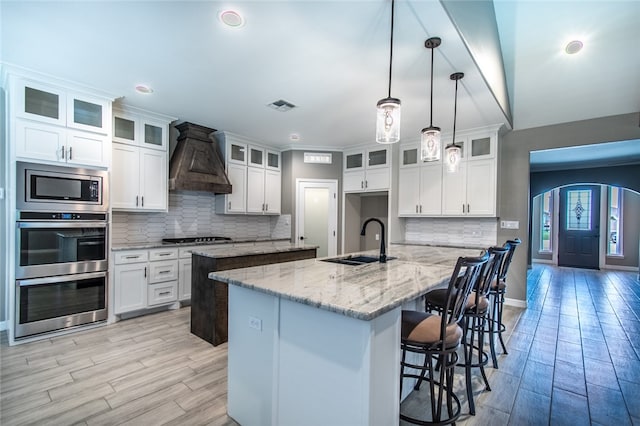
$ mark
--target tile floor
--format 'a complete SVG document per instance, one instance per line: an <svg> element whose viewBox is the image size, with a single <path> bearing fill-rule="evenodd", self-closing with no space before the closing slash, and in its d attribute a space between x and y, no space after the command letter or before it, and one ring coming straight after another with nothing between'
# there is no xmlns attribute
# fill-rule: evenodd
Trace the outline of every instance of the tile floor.
<svg viewBox="0 0 640 426"><path fill-rule="evenodd" d="M640 282L637 272L603 271L553 267L536 263L528 274L528 308L520 313L510 331L507 346L509 354L499 356L499 369L487 368L492 392L485 391L478 375L474 377L474 396L477 408L477 416L469 416L464 390L463 371L457 372L456 392L464 403L459 425L640 425ZM409 413L417 409L408 406Z"/></svg>
<svg viewBox="0 0 640 426"><path fill-rule="evenodd" d="M505 316L508 327L508 354L499 356L499 369L487 368L492 391L485 391L478 377L473 377L477 416L470 416L463 397L463 414L458 423L462 425L640 425L640 283L637 272L595 271L534 265L528 276L528 308L524 310L507 307ZM81 424L184 425L214 424L235 425L226 415L226 344L215 348L189 333L189 308L184 308L119 322L109 326L8 348L4 335L0 345L0 425L40 424L63 425ZM462 397L464 392L460 381L457 386Z"/></svg>

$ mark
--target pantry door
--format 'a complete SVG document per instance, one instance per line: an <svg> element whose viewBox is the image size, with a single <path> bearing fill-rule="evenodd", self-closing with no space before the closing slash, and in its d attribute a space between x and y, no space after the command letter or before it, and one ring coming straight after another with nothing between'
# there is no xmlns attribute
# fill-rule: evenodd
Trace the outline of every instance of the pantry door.
<svg viewBox="0 0 640 426"><path fill-rule="evenodd" d="M318 245L317 257L337 256L337 180L306 180L298 179L296 183L297 188L296 207L296 241L309 245Z"/></svg>

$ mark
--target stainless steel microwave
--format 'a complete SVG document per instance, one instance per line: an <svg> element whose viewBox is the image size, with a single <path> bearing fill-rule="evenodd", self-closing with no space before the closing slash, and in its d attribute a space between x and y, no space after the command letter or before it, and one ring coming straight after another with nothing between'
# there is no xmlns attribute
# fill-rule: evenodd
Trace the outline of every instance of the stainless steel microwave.
<svg viewBox="0 0 640 426"><path fill-rule="evenodd" d="M29 211L62 211L107 212L109 207L108 172L104 170L77 168L30 163L17 162L17 193L16 206L18 210Z"/></svg>

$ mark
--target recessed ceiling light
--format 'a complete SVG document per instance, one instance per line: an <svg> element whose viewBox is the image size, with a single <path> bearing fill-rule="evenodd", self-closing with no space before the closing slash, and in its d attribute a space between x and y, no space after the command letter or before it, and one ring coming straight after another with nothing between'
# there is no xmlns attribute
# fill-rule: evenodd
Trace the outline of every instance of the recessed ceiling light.
<svg viewBox="0 0 640 426"><path fill-rule="evenodd" d="M300 139L300 135L295 133L291 133L293 134L290 134L290 140L293 141L299 141Z"/></svg>
<svg viewBox="0 0 640 426"><path fill-rule="evenodd" d="M139 93L144 94L150 94L154 92L152 88L146 85L142 84L135 86L135 90Z"/></svg>
<svg viewBox="0 0 640 426"><path fill-rule="evenodd" d="M581 51L583 47L583 42L579 40L574 40L572 41L568 42L565 48L565 52L570 55L575 54Z"/></svg>
<svg viewBox="0 0 640 426"><path fill-rule="evenodd" d="M238 28L243 26L245 21L243 17L237 11L231 10L225 10L219 13L219 17L220 21L229 27Z"/></svg>

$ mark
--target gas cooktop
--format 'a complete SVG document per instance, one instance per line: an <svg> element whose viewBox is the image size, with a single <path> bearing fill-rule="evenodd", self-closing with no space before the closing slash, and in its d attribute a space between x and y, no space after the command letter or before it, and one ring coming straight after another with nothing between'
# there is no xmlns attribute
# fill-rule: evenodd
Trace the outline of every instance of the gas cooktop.
<svg viewBox="0 0 640 426"><path fill-rule="evenodd" d="M231 241L231 238L227 237L215 236L207 236L203 237L188 237L172 238L168 238L162 239L162 244L175 244L196 243L208 242L225 241Z"/></svg>

